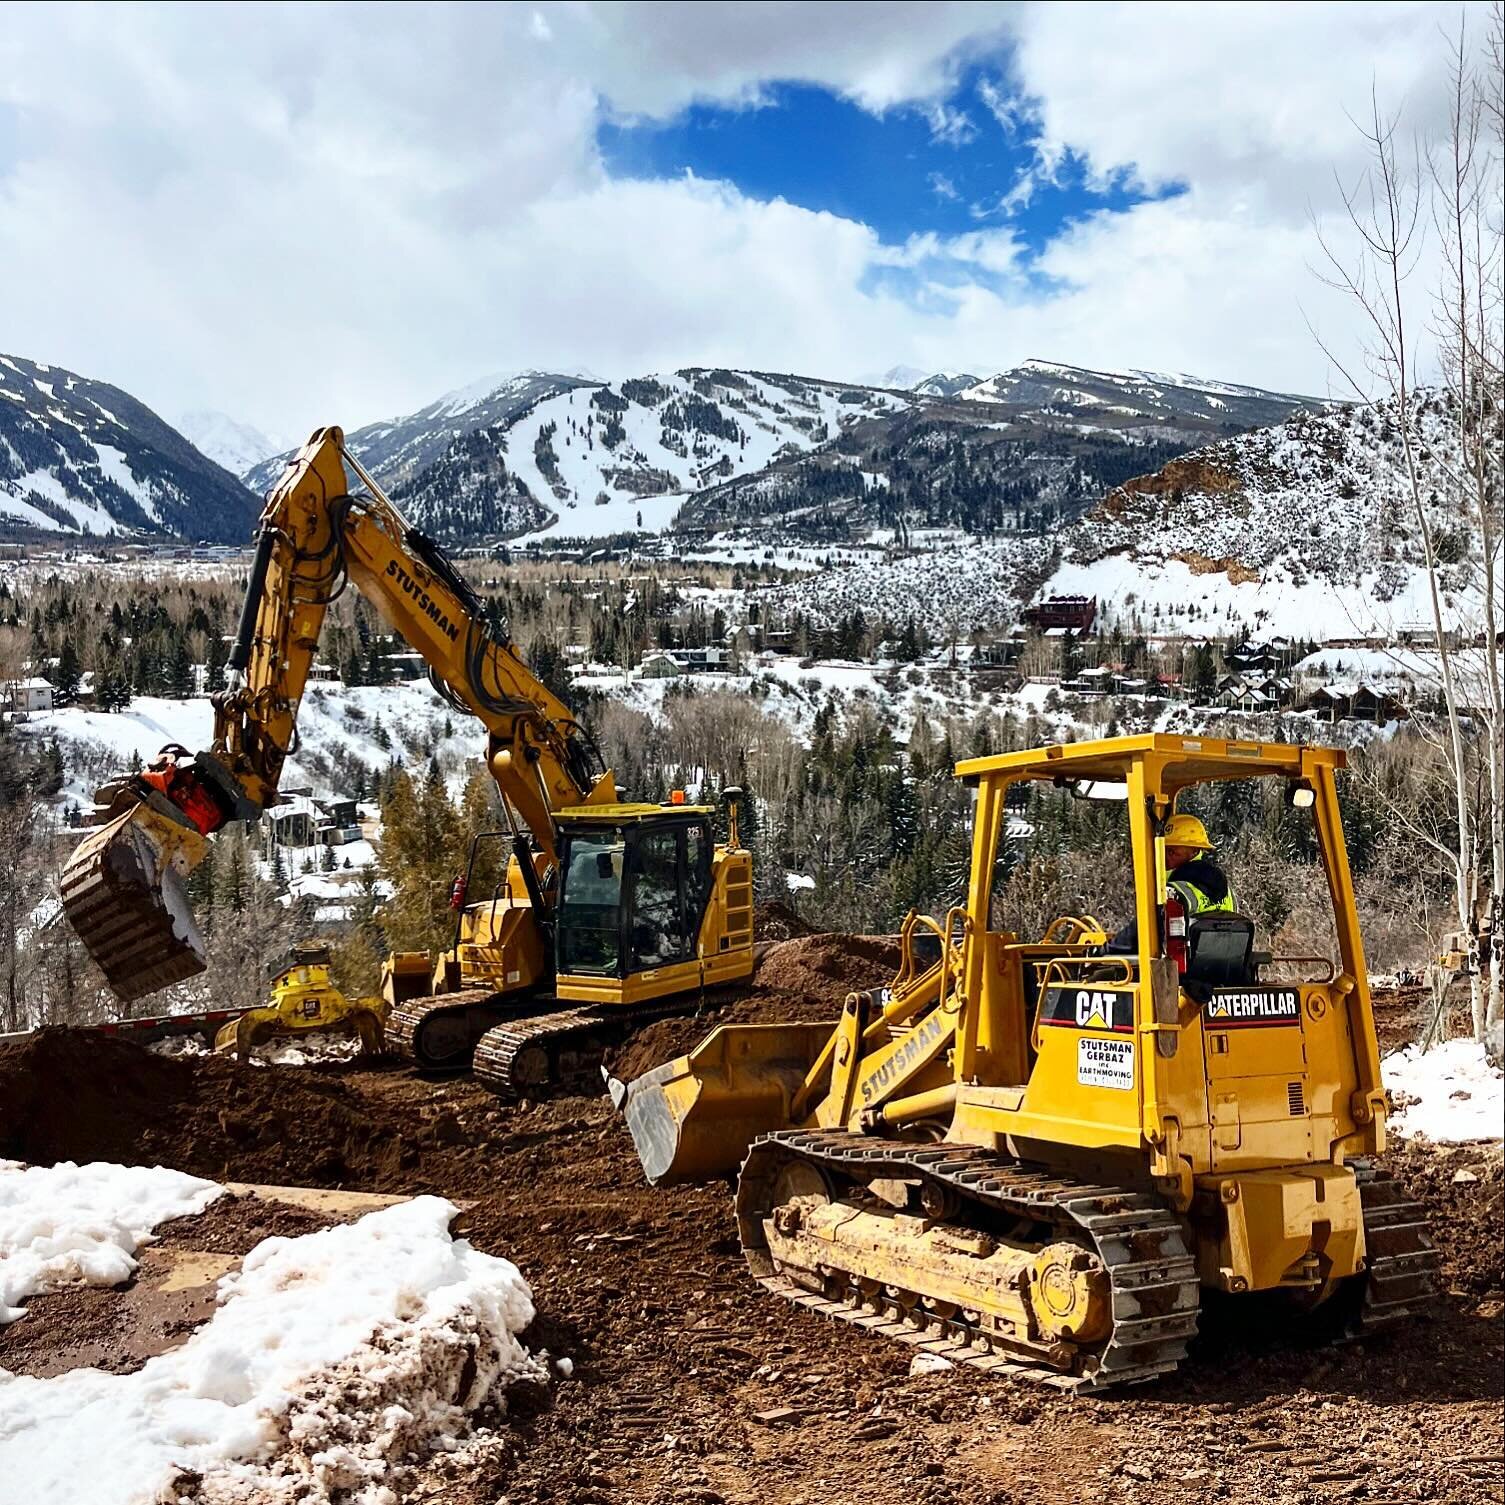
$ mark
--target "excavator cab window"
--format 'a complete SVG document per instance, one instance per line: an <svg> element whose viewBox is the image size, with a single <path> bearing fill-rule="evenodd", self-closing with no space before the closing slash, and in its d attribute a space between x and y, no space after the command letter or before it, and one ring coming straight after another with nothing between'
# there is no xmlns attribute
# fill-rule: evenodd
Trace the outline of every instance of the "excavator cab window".
<svg viewBox="0 0 1505 1505"><path fill-rule="evenodd" d="M573 835L568 844L561 895L557 915L557 963L559 972L615 976L620 974L621 948L622 883L627 845L620 831Z"/></svg>
<svg viewBox="0 0 1505 1505"><path fill-rule="evenodd" d="M569 833L563 859L564 878L557 914L557 966L559 973L622 976L691 960L712 886L713 839L703 816L689 821L681 817L628 827L624 830Z"/></svg>
<svg viewBox="0 0 1505 1505"><path fill-rule="evenodd" d="M683 828L641 830L634 845L632 910L630 927L631 947L630 971L649 970L685 959L688 953L685 898L682 869Z"/></svg>

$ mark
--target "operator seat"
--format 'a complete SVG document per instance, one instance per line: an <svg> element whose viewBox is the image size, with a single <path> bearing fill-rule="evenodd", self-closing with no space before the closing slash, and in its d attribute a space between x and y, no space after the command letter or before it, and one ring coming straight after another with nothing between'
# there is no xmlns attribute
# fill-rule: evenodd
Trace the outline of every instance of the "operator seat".
<svg viewBox="0 0 1505 1505"><path fill-rule="evenodd" d="M1207 988L1251 986L1257 981L1253 952L1254 922L1249 917L1226 911L1215 911L1192 916L1187 922L1187 967L1183 981Z"/></svg>

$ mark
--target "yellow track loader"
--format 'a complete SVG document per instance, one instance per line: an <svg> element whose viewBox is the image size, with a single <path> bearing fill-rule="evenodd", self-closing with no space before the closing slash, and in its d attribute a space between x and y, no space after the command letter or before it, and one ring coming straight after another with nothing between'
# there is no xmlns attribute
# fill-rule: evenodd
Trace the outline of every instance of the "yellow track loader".
<svg viewBox="0 0 1505 1505"><path fill-rule="evenodd" d="M1372 1331L1410 1317L1434 1296L1438 1262L1418 1207L1364 1157L1384 1150L1386 1101L1336 792L1341 750L1150 734L963 761L956 772L977 791L968 899L938 922L913 913L904 924L904 960L891 988L849 995L838 1024L721 1026L694 1050L629 1084L623 1105L648 1179L658 1184L736 1175L736 1225L752 1273L765 1287L812 1309L983 1368L1017 1372L1066 1388L1098 1388L1145 1379L1174 1368L1196 1326L1201 1290L1283 1293L1301 1312L1324 1306L1344 1326ZM1254 778L1277 780L1293 808L1309 810L1333 908L1334 956L1280 958L1254 952L1253 921L1229 911L1189 915L1167 880L1165 831L1180 795L1200 784ZM1125 800L1123 863L1133 882L1137 939L1118 956L1092 916L1063 916L1036 940L995 927L992 894L1010 791L1025 781Z"/></svg>
<svg viewBox="0 0 1505 1505"><path fill-rule="evenodd" d="M353 1035L359 1040L362 1054L377 1055L383 1051L385 1006L380 999L347 999L332 981L330 949L319 942L296 945L274 972L269 1002L224 1025L216 1035L215 1050L245 1058L254 1047L276 1040L294 1040L316 1035Z"/></svg>

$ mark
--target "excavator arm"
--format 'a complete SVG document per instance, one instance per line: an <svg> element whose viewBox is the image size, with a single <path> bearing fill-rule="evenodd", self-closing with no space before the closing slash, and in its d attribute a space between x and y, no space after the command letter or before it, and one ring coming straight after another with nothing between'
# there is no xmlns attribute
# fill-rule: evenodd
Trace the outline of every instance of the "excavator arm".
<svg viewBox="0 0 1505 1505"><path fill-rule="evenodd" d="M615 801L616 786L567 706L531 674L511 642L485 619L481 600L433 543L409 525L345 446L339 427L317 430L293 460L263 510L252 569L223 691L216 695L213 744L196 755L172 745L141 775L117 780L100 791L105 824L82 841L64 871L60 890L68 918L118 994L130 1000L195 974L206 965L203 946L180 883L208 852L208 837L230 821L253 820L276 802L283 767L295 744L299 708L329 605L350 581L425 660L436 686L453 705L477 717L488 729L487 765L509 807L550 865L556 858L554 810ZM352 497L345 482L347 463L368 489Z"/></svg>

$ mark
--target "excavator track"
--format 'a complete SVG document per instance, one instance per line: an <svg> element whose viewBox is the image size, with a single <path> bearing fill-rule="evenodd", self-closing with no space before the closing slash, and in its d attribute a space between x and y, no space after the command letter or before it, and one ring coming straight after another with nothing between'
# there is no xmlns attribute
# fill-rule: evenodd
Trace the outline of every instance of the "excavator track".
<svg viewBox="0 0 1505 1505"><path fill-rule="evenodd" d="M428 1071L462 1071L470 1068L476 1041L510 1012L539 1006L536 999L523 1003L504 1003L499 995L488 989L470 989L437 996L422 996L402 1002L391 1009L385 1028L386 1046L395 1053Z"/></svg>
<svg viewBox="0 0 1505 1505"><path fill-rule="evenodd" d="M474 1048L473 1069L477 1079L498 1096L509 1099L537 1097L563 1091L582 1090L593 1094L600 1091L605 1051L627 1039L641 1027L664 1018L692 1016L711 1001L711 996L696 994L634 1006L582 1007L559 1010L500 1023L486 1032Z"/></svg>
<svg viewBox="0 0 1505 1505"><path fill-rule="evenodd" d="M1008 1160L981 1148L877 1139L842 1131L782 1131L755 1140L739 1174L736 1207L739 1234L750 1269L763 1287L804 1307L940 1356L993 1372L1016 1374L1062 1390L1088 1391L1144 1381L1175 1369L1196 1329L1200 1298L1197 1268L1180 1219L1156 1197L1126 1188L1088 1184L1041 1166ZM1110 1282L1112 1326L1106 1340L1076 1351L1065 1368L982 1325L976 1315L957 1309L944 1316L926 1308L924 1290L901 1291L837 1271L821 1295L781 1271L769 1249L765 1220L771 1218L779 1175L794 1160L814 1167L835 1187L857 1192L874 1179L912 1180L974 1215L1045 1226L1094 1251Z"/></svg>
<svg viewBox="0 0 1505 1505"><path fill-rule="evenodd" d="M1367 1265L1361 1305L1347 1323L1348 1336L1363 1337L1390 1330L1425 1314L1440 1296L1440 1257L1432 1241L1424 1209L1405 1192L1389 1171L1362 1160L1352 1163L1359 1186L1364 1223Z"/></svg>

